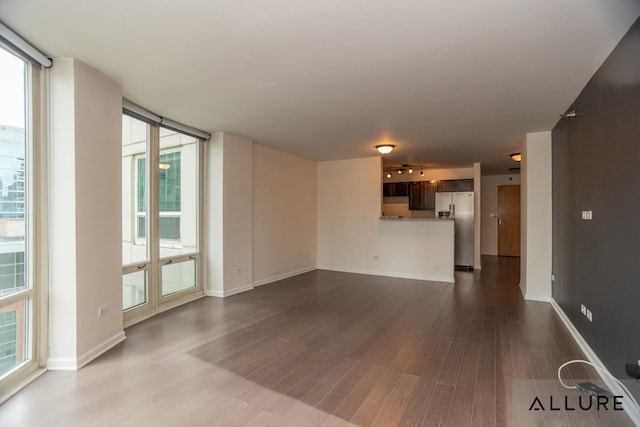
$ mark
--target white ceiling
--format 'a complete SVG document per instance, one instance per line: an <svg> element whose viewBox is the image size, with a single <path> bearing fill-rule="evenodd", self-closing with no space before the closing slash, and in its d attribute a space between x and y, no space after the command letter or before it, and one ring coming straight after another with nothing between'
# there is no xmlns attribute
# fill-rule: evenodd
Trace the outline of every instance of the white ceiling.
<svg viewBox="0 0 640 427"><path fill-rule="evenodd" d="M505 156L518 149L525 133L551 129L640 13L640 0L471 0L454 2L425 0L183 0L179 1L159 0L1 0L0 20L51 57L74 57L84 61L122 86L126 98L160 115L209 131L228 131L271 147L316 160L342 159L375 155L374 145L387 138L398 145L388 162L459 167L482 161L486 172L503 173L515 164Z"/></svg>

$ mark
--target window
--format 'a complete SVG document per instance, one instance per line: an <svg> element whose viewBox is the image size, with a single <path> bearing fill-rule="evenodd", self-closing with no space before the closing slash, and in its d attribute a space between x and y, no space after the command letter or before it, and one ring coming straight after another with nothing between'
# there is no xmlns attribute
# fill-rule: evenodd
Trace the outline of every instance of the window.
<svg viewBox="0 0 640 427"><path fill-rule="evenodd" d="M43 327L38 322L37 310L41 305L38 299L36 273L34 266L42 254L35 245L36 221L42 219L36 208L38 189L34 173L38 171L41 147L35 139L38 124L33 119L38 102L40 68L0 44L0 390L8 390L25 381L39 369L43 358L41 339ZM4 397L0 392L0 400Z"/></svg>
<svg viewBox="0 0 640 427"><path fill-rule="evenodd" d="M159 210L160 214L159 233L160 240L169 240L180 241L180 229L181 193L180 188L181 166L181 152L176 152L160 154L159 173ZM136 183L137 193L137 238L145 238L146 228L146 208L145 204L146 196L146 158L137 158L137 165Z"/></svg>
<svg viewBox="0 0 640 427"><path fill-rule="evenodd" d="M200 190L201 186L200 148L202 141L198 138L123 114L122 164L123 168L123 305L126 326L182 301L186 301L202 294L202 287L199 275Z"/></svg>

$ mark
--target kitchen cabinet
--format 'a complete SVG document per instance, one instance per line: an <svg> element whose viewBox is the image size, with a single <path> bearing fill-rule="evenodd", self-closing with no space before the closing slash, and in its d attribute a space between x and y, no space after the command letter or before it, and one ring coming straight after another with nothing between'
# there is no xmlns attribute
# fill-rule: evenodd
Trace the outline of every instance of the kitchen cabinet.
<svg viewBox="0 0 640 427"><path fill-rule="evenodd" d="M437 182L437 192L452 192L456 191L456 181L454 180L442 180Z"/></svg>
<svg viewBox="0 0 640 427"><path fill-rule="evenodd" d="M463 192L474 191L474 180L472 179L465 179L461 180L457 180L456 183L456 189L455 191L459 192Z"/></svg>
<svg viewBox="0 0 640 427"><path fill-rule="evenodd" d="M446 180L438 181L437 186L437 192L461 192L474 191L474 179L462 179L460 180Z"/></svg>
<svg viewBox="0 0 640 427"><path fill-rule="evenodd" d="M383 183L383 197L405 197L409 195L409 192L408 188L410 183L404 182L397 183Z"/></svg>
<svg viewBox="0 0 640 427"><path fill-rule="evenodd" d="M435 209L435 194L437 189L437 185L438 184L426 181L419 182L414 182L410 183L409 192L409 210L431 210Z"/></svg>

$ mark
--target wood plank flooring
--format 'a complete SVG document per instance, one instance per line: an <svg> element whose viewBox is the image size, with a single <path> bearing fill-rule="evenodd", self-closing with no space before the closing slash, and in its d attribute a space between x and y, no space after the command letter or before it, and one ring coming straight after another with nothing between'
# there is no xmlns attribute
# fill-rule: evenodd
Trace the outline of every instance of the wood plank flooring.
<svg viewBox="0 0 640 427"><path fill-rule="evenodd" d="M583 357L549 304L523 301L519 286L519 258L484 257L482 272L456 272L456 284L448 284L324 271L314 271L225 299L204 298L126 329L127 340L78 372L48 372L0 407L0 426L141 426L343 426L347 425L378 426L463 426L528 425L513 412L513 403L531 398L525 394L527 386L540 393L564 392L554 387L557 366L564 361ZM631 425L624 417L603 419L588 412L569 419L566 414L545 414L531 425L593 425L610 424ZM593 372L577 365L566 370L566 379L596 378ZM514 384L521 384L514 394Z"/></svg>

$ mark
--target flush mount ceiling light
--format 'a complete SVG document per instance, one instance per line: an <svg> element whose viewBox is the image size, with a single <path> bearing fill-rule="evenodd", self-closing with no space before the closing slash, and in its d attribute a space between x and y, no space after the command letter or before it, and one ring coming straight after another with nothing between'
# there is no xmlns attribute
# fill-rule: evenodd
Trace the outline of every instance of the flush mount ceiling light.
<svg viewBox="0 0 640 427"><path fill-rule="evenodd" d="M380 144L382 145L377 145L375 148L377 149L379 153L383 154L387 154L391 152L395 147L395 145L389 144Z"/></svg>
<svg viewBox="0 0 640 427"><path fill-rule="evenodd" d="M521 162L522 157L520 152L517 153L513 153L509 155L512 159L513 160L517 162Z"/></svg>
<svg viewBox="0 0 640 427"><path fill-rule="evenodd" d="M169 169L171 166L170 164L164 163L160 163L159 166L160 169L165 170Z"/></svg>

